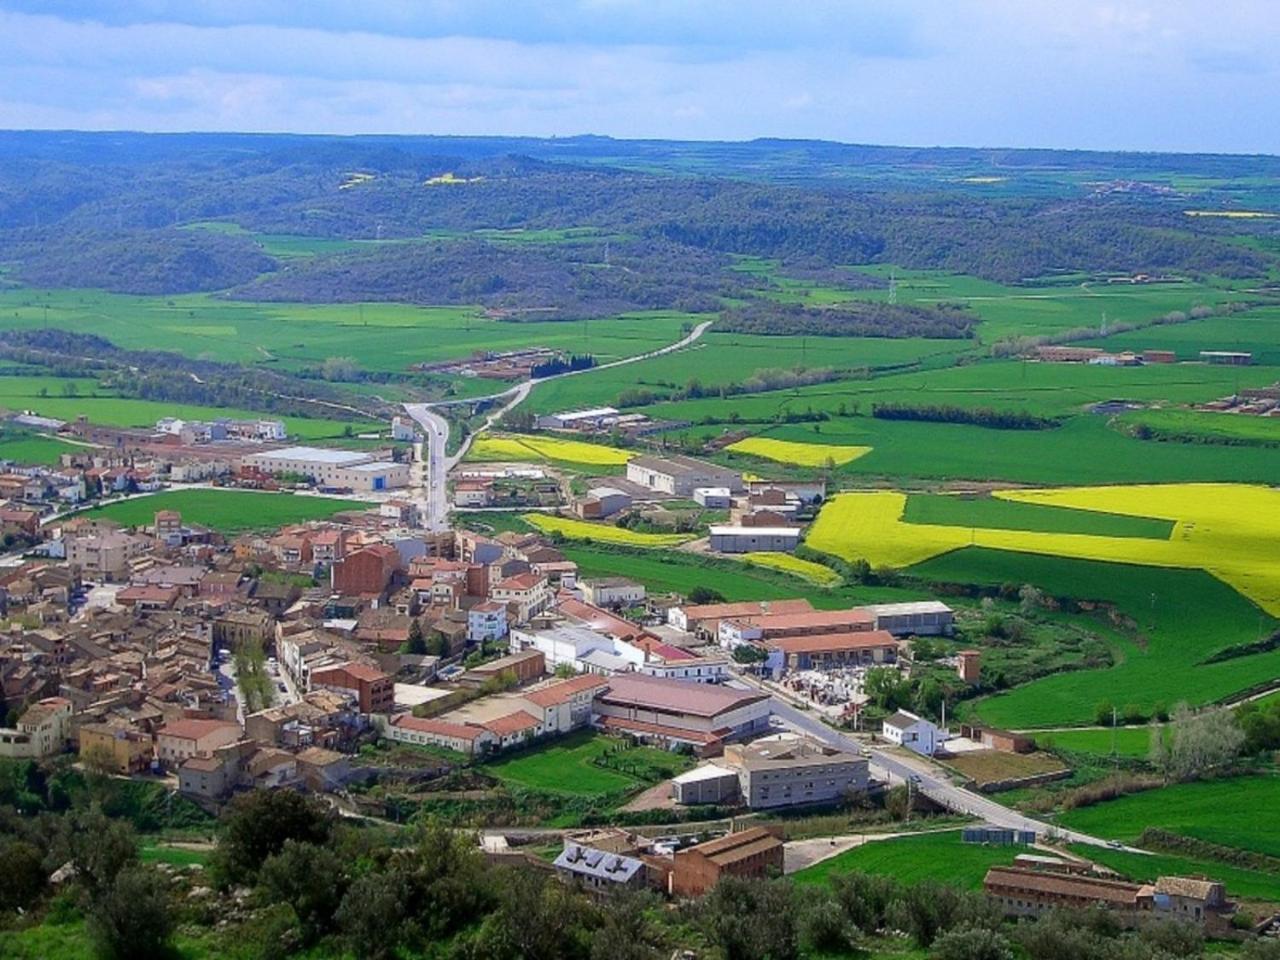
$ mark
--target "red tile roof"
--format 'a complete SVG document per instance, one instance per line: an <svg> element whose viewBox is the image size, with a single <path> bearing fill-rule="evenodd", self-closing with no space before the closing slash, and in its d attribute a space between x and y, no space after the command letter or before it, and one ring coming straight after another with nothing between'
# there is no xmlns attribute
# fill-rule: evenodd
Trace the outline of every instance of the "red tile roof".
<svg viewBox="0 0 1280 960"><path fill-rule="evenodd" d="M765 646L779 650L787 654L808 654L830 652L841 652L889 647L895 648L899 647L899 641L887 630L830 633L774 638L764 640Z"/></svg>
<svg viewBox="0 0 1280 960"><path fill-rule="evenodd" d="M198 740L211 733L229 728L239 731L239 725L230 722L211 719L190 718L173 721L156 731L158 736L167 736L183 739Z"/></svg>
<svg viewBox="0 0 1280 960"><path fill-rule="evenodd" d="M524 694L522 698L540 707L545 708L567 702L574 696L584 691L603 688L608 685L608 680L602 676L587 674L573 677Z"/></svg>
<svg viewBox="0 0 1280 960"><path fill-rule="evenodd" d="M416 732L431 734L460 740L473 741L490 731L478 725L459 723L430 718L421 718L406 714L394 718L391 722L393 726Z"/></svg>
<svg viewBox="0 0 1280 960"><path fill-rule="evenodd" d="M521 710L508 715L497 718L483 723L483 727L499 737L510 735L541 726L542 721L525 711Z"/></svg>
<svg viewBox="0 0 1280 960"><path fill-rule="evenodd" d="M622 674L610 678L609 689L601 698L604 702L619 704L634 704L643 708L650 708L702 717L713 717L730 710L769 699L768 694L738 690L707 684L691 683L632 674Z"/></svg>

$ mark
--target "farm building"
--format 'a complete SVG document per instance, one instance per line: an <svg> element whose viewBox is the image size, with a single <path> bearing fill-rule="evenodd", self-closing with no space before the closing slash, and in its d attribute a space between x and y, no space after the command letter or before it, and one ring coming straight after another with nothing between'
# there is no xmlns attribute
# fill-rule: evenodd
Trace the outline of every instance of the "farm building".
<svg viewBox="0 0 1280 960"><path fill-rule="evenodd" d="M706 751L717 750L725 740L767 729L771 712L770 697L764 693L737 690L710 684L697 684L629 674L610 677L608 690L595 699L595 722L602 728L671 746L691 745Z"/></svg>
<svg viewBox="0 0 1280 960"><path fill-rule="evenodd" d="M930 721L911 712L899 710L883 721L882 734L889 742L906 748L925 756L933 756L946 738L946 733Z"/></svg>
<svg viewBox="0 0 1280 960"><path fill-rule="evenodd" d="M872 631L876 618L865 608L850 608L839 610L807 610L791 612L778 609L777 603L765 612L725 617L719 621L717 637L721 645L731 648L745 642L774 640L782 638Z"/></svg>
<svg viewBox="0 0 1280 960"><path fill-rule="evenodd" d="M1200 359L1210 364L1241 366L1252 365L1254 355L1250 352L1226 351L1200 351L1199 355Z"/></svg>
<svg viewBox="0 0 1280 960"><path fill-rule="evenodd" d="M680 630L702 636L717 637L721 620L762 615L770 613L787 613L791 614L811 612L813 608L807 599L798 598L770 601L746 601L727 603L676 606L668 609L667 620L670 625Z"/></svg>
<svg viewBox="0 0 1280 960"><path fill-rule="evenodd" d="M793 552L800 542L801 532L797 527L765 526L754 527L746 526L713 525L709 528L711 552L734 554L757 552Z"/></svg>
<svg viewBox="0 0 1280 960"><path fill-rule="evenodd" d="M859 631L811 635L791 636L761 641L769 653L765 665L777 679L786 671L807 670L822 670L877 665L896 661L900 642L886 631Z"/></svg>
<svg viewBox="0 0 1280 960"><path fill-rule="evenodd" d="M587 491L586 495L575 504L575 512L583 519L603 519L630 508L633 500L627 493L612 487L596 487Z"/></svg>
<svg viewBox="0 0 1280 960"><path fill-rule="evenodd" d="M747 483L747 492L753 497L769 497L771 491L781 491L784 501L793 499L805 504L821 502L826 496L826 482L821 480L811 481L752 480Z"/></svg>
<svg viewBox="0 0 1280 960"><path fill-rule="evenodd" d="M1175 352L1170 350L1156 349L1143 350L1142 357L1145 362L1151 364L1171 364L1177 362L1177 357Z"/></svg>
<svg viewBox="0 0 1280 960"><path fill-rule="evenodd" d="M678 851L674 855L670 894L680 897L698 897L711 890L722 877L763 878L782 871L784 850L782 841L765 827L754 827Z"/></svg>
<svg viewBox="0 0 1280 960"><path fill-rule="evenodd" d="M322 486L345 487L360 491L374 491L387 490L406 486L409 481L409 465L385 461L376 461L369 455L356 452L299 446L279 450L252 454L241 458L241 465L269 474L294 474L310 478Z"/></svg>
<svg viewBox="0 0 1280 960"><path fill-rule="evenodd" d="M611 406L575 411L567 411L540 416L536 419L536 426L540 429L574 430L589 429L599 429L615 421L619 415L619 411Z"/></svg>
<svg viewBox="0 0 1280 960"><path fill-rule="evenodd" d="M461 479L454 484L454 503L456 507L484 507L492 504L494 493L494 483L492 479L485 478Z"/></svg>
<svg viewBox="0 0 1280 960"><path fill-rule="evenodd" d="M678 805L718 804L732 802L740 795L739 773L734 769L716 762L698 766L672 779L672 797Z"/></svg>
<svg viewBox="0 0 1280 960"><path fill-rule="evenodd" d="M657 492L680 497L691 497L695 489L701 487L726 487L732 492L743 491L743 481L740 473L715 464L683 456L658 457L645 455L632 458L627 465L627 480Z"/></svg>
<svg viewBox="0 0 1280 960"><path fill-rule="evenodd" d="M728 487L699 487L693 490L693 500L704 508L713 509L729 509L732 505L732 493Z"/></svg>
<svg viewBox="0 0 1280 960"><path fill-rule="evenodd" d="M875 604L868 605L865 609L874 615L877 629L886 630L895 635L951 635L954 624L954 611L947 605L938 601L918 601L914 602Z"/></svg>

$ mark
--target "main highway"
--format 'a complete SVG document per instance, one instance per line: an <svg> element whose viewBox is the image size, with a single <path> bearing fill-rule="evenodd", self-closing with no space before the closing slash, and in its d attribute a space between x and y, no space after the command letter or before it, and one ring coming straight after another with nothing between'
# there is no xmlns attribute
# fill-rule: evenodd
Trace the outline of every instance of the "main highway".
<svg viewBox="0 0 1280 960"><path fill-rule="evenodd" d="M568 371L536 380L527 380L505 391L486 396L438 403L406 403L404 407L409 416L422 428L424 440L415 446L415 461L411 478L411 488L424 491L421 498L425 503L421 524L428 530L439 531L447 527L448 505L446 483L448 473L462 460L474 438L491 427L504 414L524 401L535 385L557 379L623 366L671 353L692 346L705 332L713 321L703 321L680 339L655 350L584 369ZM505 401L496 406L483 423L470 433L453 456L446 454L450 427L447 419L433 408L475 403L486 400Z"/></svg>

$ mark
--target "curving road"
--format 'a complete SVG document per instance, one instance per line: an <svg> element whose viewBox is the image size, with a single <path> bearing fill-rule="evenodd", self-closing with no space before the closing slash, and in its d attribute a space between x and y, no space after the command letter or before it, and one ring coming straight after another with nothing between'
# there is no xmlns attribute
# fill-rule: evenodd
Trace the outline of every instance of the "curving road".
<svg viewBox="0 0 1280 960"><path fill-rule="evenodd" d="M475 437L493 426L501 416L524 401L536 385L554 380L618 367L665 355L688 347L698 340L714 321L702 321L681 339L658 349L585 369L568 371L536 380L527 380L499 393L464 400L429 403L405 403L404 407L409 416L423 428L425 440L415 446L415 460L410 478L413 490L425 490L422 524L429 530L438 531L446 529L448 510L446 483L447 475L463 458ZM431 408L474 403L486 400L501 400L507 401L498 406L486 417L485 422L470 433L453 456L446 455L449 432L449 422Z"/></svg>

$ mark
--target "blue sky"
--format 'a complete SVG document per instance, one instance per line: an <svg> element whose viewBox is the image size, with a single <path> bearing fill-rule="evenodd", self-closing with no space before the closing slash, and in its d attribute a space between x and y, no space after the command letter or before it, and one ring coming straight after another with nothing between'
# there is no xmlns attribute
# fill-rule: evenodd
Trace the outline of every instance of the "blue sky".
<svg viewBox="0 0 1280 960"><path fill-rule="evenodd" d="M1031 146L1280 153L1280 0L726 0L291 0L105 0L78 2L0 0L0 128L40 128L555 135L586 133L691 139L810 138L916 145Z"/></svg>

